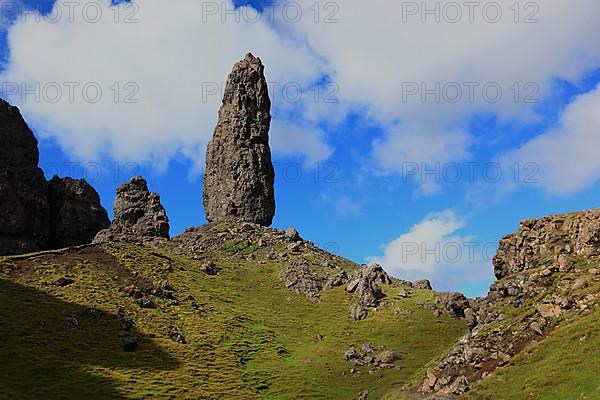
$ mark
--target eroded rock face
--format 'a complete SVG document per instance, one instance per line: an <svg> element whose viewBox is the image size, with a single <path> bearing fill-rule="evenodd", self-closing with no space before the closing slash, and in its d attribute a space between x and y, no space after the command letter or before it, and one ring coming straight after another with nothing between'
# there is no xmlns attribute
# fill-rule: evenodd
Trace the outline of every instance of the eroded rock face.
<svg viewBox="0 0 600 400"><path fill-rule="evenodd" d="M160 196L148 190L147 183L142 177L135 177L129 182L117 187L117 194L114 205L114 219L109 228L98 233L93 242L97 243L109 241L128 241L144 243L169 239L169 221L165 210L160 201Z"/></svg>
<svg viewBox="0 0 600 400"><path fill-rule="evenodd" d="M47 197L47 184L42 171L38 168L39 156L36 139L17 109L0 98L0 211L0 254L5 255L22 253L44 249L47 243L50 234L49 219L49 209Z"/></svg>
<svg viewBox="0 0 600 400"><path fill-rule="evenodd" d="M531 344L544 339L554 328L599 306L597 290L592 289L589 282L599 283L596 267L600 261L600 209L570 214L549 216L538 220L527 220L521 223L519 232L506 236L501 240L498 252L494 260L494 271L498 280L491 285L488 295L484 298L470 300L458 293L443 293L439 295L439 303L448 311L449 315L466 319L470 332L459 340L453 349L428 371L418 390L429 399L441 399L454 398L469 390L470 384L491 374L495 369L503 366ZM511 309L519 309L524 318L514 318Z"/></svg>
<svg viewBox="0 0 600 400"><path fill-rule="evenodd" d="M204 182L203 199L207 220L211 222L248 222L266 226L271 224L275 212L274 189L274 170L271 159L268 134L271 120L270 109L271 105L262 61L248 53L243 60L235 64L227 82L216 128L212 139L207 148Z"/></svg>
<svg viewBox="0 0 600 400"><path fill-rule="evenodd" d="M48 182L48 197L50 209L50 222L51 230L49 248L60 248L90 243L98 232L109 227L110 223L107 212L100 203L100 198L96 190L83 179L61 178L55 176Z"/></svg>
<svg viewBox="0 0 600 400"><path fill-rule="evenodd" d="M573 255L588 257L600 255L600 208L583 212L561 215L550 216L535 220L531 219L521 222L519 232L505 236L500 242L499 249L493 261L495 275L499 279L529 269L539 267L539 261L545 257L554 257L560 254Z"/></svg>

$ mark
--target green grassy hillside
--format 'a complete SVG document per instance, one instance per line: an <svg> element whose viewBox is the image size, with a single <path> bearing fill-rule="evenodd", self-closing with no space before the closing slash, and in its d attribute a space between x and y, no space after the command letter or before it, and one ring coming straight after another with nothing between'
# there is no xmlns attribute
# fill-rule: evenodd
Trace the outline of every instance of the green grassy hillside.
<svg viewBox="0 0 600 400"><path fill-rule="evenodd" d="M283 261L268 261L259 254L254 261L232 257L230 244L206 255L221 268L220 274L212 276L202 271L203 262L172 253L166 248L159 250L137 245L121 244L102 247L95 246L0 259L0 399L219 399L284 398L354 399L361 391L369 390L369 399L381 398L389 391L403 387L417 370L450 347L455 340L466 332L465 322L444 316L438 318L417 303L434 302L434 292L414 290L411 299L398 296L401 287L382 285L387 300L364 321L353 321L348 316L348 307L356 301L343 287L323 292L319 304L285 289L279 279ZM368 340L377 349L383 348L397 352L401 357L394 368L369 371L369 366L358 367L345 362L344 353L352 345L359 346ZM123 345L138 342L136 351L124 351ZM142 308L139 304L150 300L156 308ZM352 263L340 262L339 268L357 268ZM247 254L258 251L252 248L243 251Z"/></svg>
<svg viewBox="0 0 600 400"><path fill-rule="evenodd" d="M465 398L471 400L511 400L515 399L542 400L600 399L600 309L556 329L544 340L532 346L512 359L508 365L500 369L494 374L476 383Z"/></svg>

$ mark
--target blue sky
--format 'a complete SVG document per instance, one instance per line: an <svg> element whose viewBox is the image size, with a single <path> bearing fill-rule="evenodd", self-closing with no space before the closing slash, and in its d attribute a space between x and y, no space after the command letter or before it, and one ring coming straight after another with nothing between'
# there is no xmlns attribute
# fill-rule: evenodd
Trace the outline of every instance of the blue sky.
<svg viewBox="0 0 600 400"><path fill-rule="evenodd" d="M357 262L379 261L396 276L408 278L430 277L438 289L463 291L472 296L484 294L493 278L489 257L500 237L516 230L521 219L598 207L600 166L597 158L600 96L600 46L597 42L600 4L590 0L567 6L545 0L530 10L523 2L518 16L502 1L504 19L491 24L489 15L474 14L476 21L449 22L450 14L440 14L440 21L421 19L420 11L378 0L370 3L355 1L318 3L318 15L310 2L293 2L304 13L296 21L291 6L270 6L258 0L241 2L262 12L257 21L253 10L238 7L238 20L219 9L185 0L139 2L136 8L99 1L92 7L84 0L69 22L63 3L26 1L18 10L37 9L46 15L61 8L61 18L36 21L33 15L5 17L0 25L1 94L20 108L40 141L40 164L46 173L88 178L111 214L115 188L136 173L148 178L150 189L160 194L171 221L171 234L205 222L202 204L202 165L205 146L216 120L220 94L211 92L212 84L224 82L232 64L250 50L264 60L273 100L272 144L275 164L277 211L273 227L295 226L306 239ZM53 103L52 83L77 82L82 86L93 81L104 90L99 103L61 98ZM14 83L31 88L40 83L40 101L15 90ZM86 7L104 12L96 22L80 13ZM473 101L467 100L467 84L477 83ZM498 87L504 92L498 102L491 98ZM459 101L453 102L456 87L463 91ZM529 16L539 22L522 23ZM114 81L120 91L115 101ZM124 102L127 95L139 102ZM481 87L491 88L491 97Z"/></svg>

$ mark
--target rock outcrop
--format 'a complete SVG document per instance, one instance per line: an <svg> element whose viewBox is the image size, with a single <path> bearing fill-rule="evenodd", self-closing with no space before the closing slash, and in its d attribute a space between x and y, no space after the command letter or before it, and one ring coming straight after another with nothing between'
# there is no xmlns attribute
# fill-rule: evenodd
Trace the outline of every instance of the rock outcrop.
<svg viewBox="0 0 600 400"><path fill-rule="evenodd" d="M90 243L96 233L108 224L107 213L102 207L97 193L86 181L67 178L54 178L48 183L45 179L43 172L38 166L39 161L38 142L17 108L0 99L0 210L0 255L11 255Z"/></svg>
<svg viewBox="0 0 600 400"><path fill-rule="evenodd" d="M99 232L94 239L95 243L111 241L127 241L141 243L161 242L169 238L169 221L165 210L160 201L160 196L148 190L147 183L143 178L138 176L117 188L114 206L114 219L109 228Z"/></svg>
<svg viewBox="0 0 600 400"><path fill-rule="evenodd" d="M521 223L519 232L503 238L494 261L494 270L498 280L493 283L486 298L470 301L458 293L440 294L440 302L452 316L465 317L470 330L438 364L429 370L420 387L420 392L432 399L446 399L461 395L469 390L470 384L491 374L495 369L503 366L531 344L543 339L557 326L598 307L600 280L598 266L600 262L600 209L570 214L550 216L537 220L528 220ZM523 318L514 318L514 309L518 309Z"/></svg>
<svg viewBox="0 0 600 400"><path fill-rule="evenodd" d="M569 254L587 257L600 256L600 209L558 216L548 216L538 220L531 219L521 222L519 232L504 237L500 242L499 249L493 261L495 276L500 279L527 269L535 268L540 265L540 261L547 257L556 257L561 254Z"/></svg>
<svg viewBox="0 0 600 400"><path fill-rule="evenodd" d="M275 212L274 189L274 172L269 145L269 132L271 119L270 110L271 105L262 61L248 53L243 60L235 64L227 82L217 124L212 141L208 144L206 158L206 168L204 176L203 202L208 222L248 222L266 226L271 224Z"/></svg>
<svg viewBox="0 0 600 400"><path fill-rule="evenodd" d="M49 209L47 197L47 184L42 171L38 166L39 156L36 139L24 120L17 108L0 99L0 210L0 255L16 254L41 250L46 247L50 235L49 218Z"/></svg>
<svg viewBox="0 0 600 400"><path fill-rule="evenodd" d="M107 212L101 205L98 193L84 179L61 178L55 176L48 182L48 196L50 211L50 224L51 230L49 244L49 248L60 248L79 245L92 242L95 236L100 230L108 228L110 224Z"/></svg>

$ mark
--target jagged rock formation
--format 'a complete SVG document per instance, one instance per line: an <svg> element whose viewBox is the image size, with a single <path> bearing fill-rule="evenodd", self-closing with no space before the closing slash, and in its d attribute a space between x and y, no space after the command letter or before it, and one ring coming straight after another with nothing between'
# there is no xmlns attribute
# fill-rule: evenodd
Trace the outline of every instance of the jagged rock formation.
<svg viewBox="0 0 600 400"><path fill-rule="evenodd" d="M514 355L526 349L528 345L544 338L558 325L588 312L598 306L598 289L600 285L600 240L600 209L583 212L545 217L539 220L528 220L521 223L519 232L502 238L494 263L494 270L498 279L491 287L487 297L470 302L462 295L453 293L440 296L440 300L450 313L465 317L471 332L461 339L456 345L435 367L430 369L418 390L432 399L453 398L469 390L470 384L491 374L495 369L508 363Z"/></svg>
<svg viewBox="0 0 600 400"><path fill-rule="evenodd" d="M262 61L248 53L243 60L235 64L227 82L216 128L212 139L207 148L203 198L207 220L211 222L221 222L226 221L255 223L268 227L271 223L275 212L274 189L274 171L271 159L268 134L271 120L270 109L271 105Z"/></svg>
<svg viewBox="0 0 600 400"><path fill-rule="evenodd" d="M147 183L143 178L138 176L117 188L114 206L114 219L109 228L99 232L94 239L95 243L111 241L127 241L145 243L150 243L169 239L169 222L165 210L160 201L160 196L148 190Z"/></svg>
<svg viewBox="0 0 600 400"><path fill-rule="evenodd" d="M48 197L50 209L50 224L51 230L49 248L60 248L90 243L99 231L107 228L110 224L107 212L101 205L98 193L84 179L61 178L55 176L48 182Z"/></svg>
<svg viewBox="0 0 600 400"><path fill-rule="evenodd" d="M385 297L378 284L392 284L392 280L379 264L373 264L363 268L357 273L357 278L347 284L346 291L349 293L354 293L358 300L358 305L351 306L349 311L350 317L355 320L360 320L365 319L368 315L367 307L377 307L381 299Z"/></svg>
<svg viewBox="0 0 600 400"><path fill-rule="evenodd" d="M24 120L17 108L0 99L0 210L0 254L16 254L45 249L50 234L49 225L49 209L47 197L47 185L42 170L38 168L39 156L36 139Z"/></svg>
<svg viewBox="0 0 600 400"><path fill-rule="evenodd" d="M86 181L54 178L48 185L42 171L38 166L39 161L38 142L17 108L0 99L0 210L0 255L18 254L88 243L99 230L106 226L107 220L106 212L101 206L97 193Z"/></svg>
<svg viewBox="0 0 600 400"><path fill-rule="evenodd" d="M553 258L563 254L568 254L588 257L600 255L600 210L599 209L559 216L548 216L538 220L529 219L521 222L519 232L506 236L501 240L498 252L494 259L494 270L496 277L500 279L527 269L538 267L541 260L547 257Z"/></svg>

